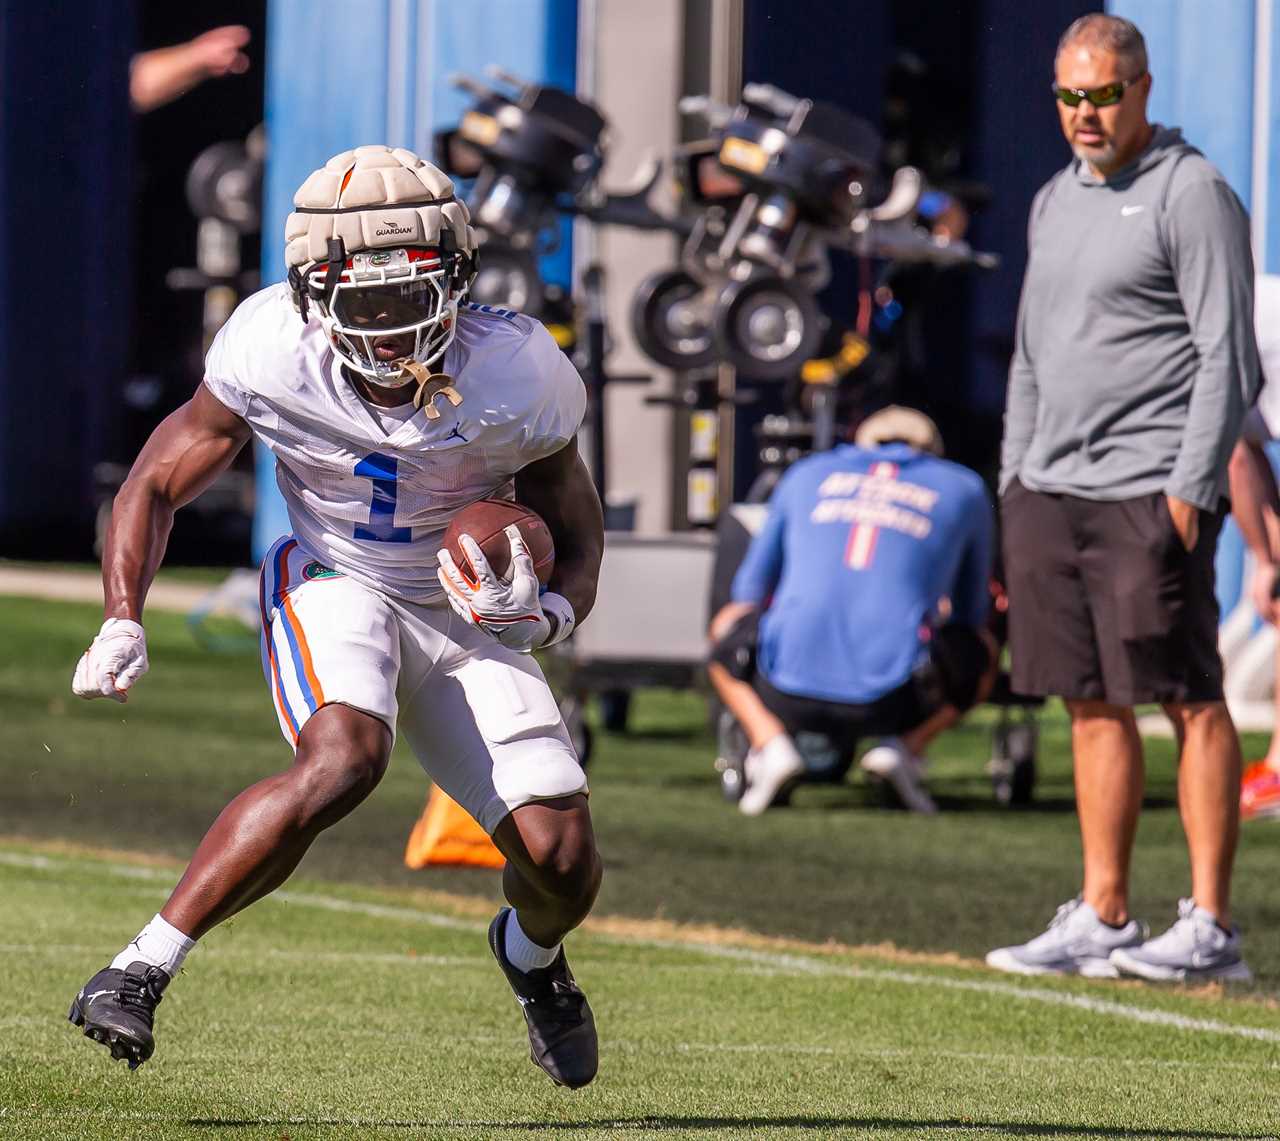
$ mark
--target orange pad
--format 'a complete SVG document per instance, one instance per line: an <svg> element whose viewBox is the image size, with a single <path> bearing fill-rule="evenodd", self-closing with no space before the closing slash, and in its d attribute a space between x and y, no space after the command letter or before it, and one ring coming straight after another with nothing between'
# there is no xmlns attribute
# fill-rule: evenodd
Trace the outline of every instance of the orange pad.
<svg viewBox="0 0 1280 1141"><path fill-rule="evenodd" d="M409 838L404 857L407 866L415 870L431 864L502 868L506 861L483 828L459 805L438 787L433 787L422 815L417 822Z"/></svg>

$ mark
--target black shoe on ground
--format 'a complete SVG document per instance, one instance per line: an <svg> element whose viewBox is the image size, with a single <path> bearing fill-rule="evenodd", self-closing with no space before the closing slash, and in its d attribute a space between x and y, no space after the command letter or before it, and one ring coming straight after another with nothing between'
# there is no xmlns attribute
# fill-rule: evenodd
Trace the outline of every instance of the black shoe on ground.
<svg viewBox="0 0 1280 1141"><path fill-rule="evenodd" d="M570 971L562 948L551 966L526 972L519 971L508 962L505 953L505 930L513 909L504 907L491 923L488 934L490 947L514 992L525 1016L529 1034L531 1059L559 1085L575 1089L586 1085L595 1077L598 1067L598 1047L593 1015L585 995L576 983Z"/></svg>
<svg viewBox="0 0 1280 1141"><path fill-rule="evenodd" d="M154 1050L153 1023L154 1011L171 979L163 969L139 961L131 964L124 970L107 968L94 975L73 1000L68 1015L70 1022L82 1028L85 1036L108 1047L114 1060L126 1060L133 1071L150 1058Z"/></svg>

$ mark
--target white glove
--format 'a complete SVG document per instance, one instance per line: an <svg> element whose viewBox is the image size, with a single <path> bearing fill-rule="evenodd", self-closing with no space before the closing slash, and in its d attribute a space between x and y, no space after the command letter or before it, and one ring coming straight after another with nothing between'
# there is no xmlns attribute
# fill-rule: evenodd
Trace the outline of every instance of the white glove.
<svg viewBox="0 0 1280 1141"><path fill-rule="evenodd" d="M88 699L106 696L122 703L127 700L127 690L149 669L145 633L142 626L128 619L109 618L103 624L99 633L79 661L73 676L72 689L77 696Z"/></svg>
<svg viewBox="0 0 1280 1141"><path fill-rule="evenodd" d="M454 611L467 622L483 630L502 644L517 651L526 652L543 644L550 632L550 624L539 601L539 584L530 555L517 527L513 525L505 529L511 548L511 568L505 581L495 574L480 548L469 535L463 534L459 541L475 575L474 580L467 579L446 548L436 554L440 565L437 576Z"/></svg>

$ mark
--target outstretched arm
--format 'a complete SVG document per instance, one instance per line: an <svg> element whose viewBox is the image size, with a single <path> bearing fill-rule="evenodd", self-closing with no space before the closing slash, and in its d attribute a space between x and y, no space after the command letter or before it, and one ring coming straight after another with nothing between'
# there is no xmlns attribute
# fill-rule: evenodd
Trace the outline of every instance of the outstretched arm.
<svg viewBox="0 0 1280 1141"><path fill-rule="evenodd" d="M103 561L105 620L98 634L78 663L72 681L73 692L84 698L108 697L123 703L130 688L148 669L145 634L140 623L146 595L163 556L175 510L197 496L227 467L250 435L248 424L225 408L202 384L193 398L158 426L142 450L114 502Z"/></svg>
<svg viewBox="0 0 1280 1141"><path fill-rule="evenodd" d="M516 500L539 514L548 525L555 545L556 562L548 587L567 599L573 607L577 625L583 621L594 605L604 545L603 516L601 504L592 479L578 452L576 442L572 440L560 450L525 467L515 477Z"/></svg>
<svg viewBox="0 0 1280 1141"><path fill-rule="evenodd" d="M191 400L167 417L152 433L116 497L105 546L103 572L106 617L140 622L146 595L162 559L176 509L198 496L228 467L251 435L249 425L221 404L202 383Z"/></svg>
<svg viewBox="0 0 1280 1141"><path fill-rule="evenodd" d="M145 113L171 102L209 78L245 73L250 62L242 49L249 43L250 29L241 25L228 25L214 28L185 43L139 53L132 59L130 73L130 100L135 111Z"/></svg>

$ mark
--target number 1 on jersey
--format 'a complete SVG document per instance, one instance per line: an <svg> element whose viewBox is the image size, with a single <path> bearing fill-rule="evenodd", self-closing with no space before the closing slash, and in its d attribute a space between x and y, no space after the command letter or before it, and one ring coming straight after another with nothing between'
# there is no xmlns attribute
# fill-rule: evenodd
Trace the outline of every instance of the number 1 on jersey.
<svg viewBox="0 0 1280 1141"><path fill-rule="evenodd" d="M373 486L368 526L356 524L353 537L358 540L385 542L411 542L411 528L395 526L394 520L397 503L397 461L394 457L379 453L372 453L355 466L354 475L372 480Z"/></svg>
<svg viewBox="0 0 1280 1141"><path fill-rule="evenodd" d="M879 528L874 525L859 521L851 526L847 540L844 561L847 567L857 570L864 570L871 566L877 543Z"/></svg>

